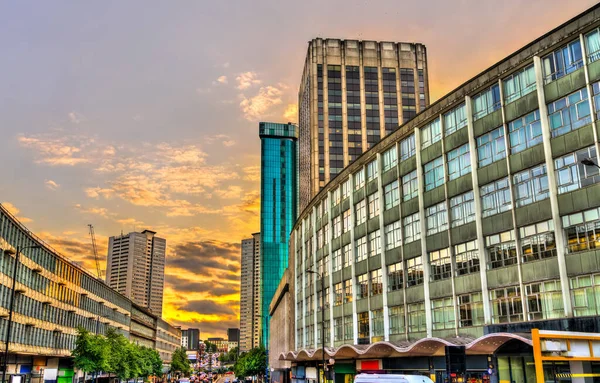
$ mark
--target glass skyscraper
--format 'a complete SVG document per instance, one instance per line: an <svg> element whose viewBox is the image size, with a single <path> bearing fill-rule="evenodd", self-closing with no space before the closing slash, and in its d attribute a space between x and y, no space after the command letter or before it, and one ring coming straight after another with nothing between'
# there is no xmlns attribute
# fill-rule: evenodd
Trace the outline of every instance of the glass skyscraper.
<svg viewBox="0 0 600 383"><path fill-rule="evenodd" d="M262 328L261 343L267 347L269 338L268 327L269 306L282 276L288 264L288 244L289 236L297 215L297 146L298 130L296 125L289 123L285 124L260 122L259 127L259 135L261 139L261 208L260 231L262 236L261 245L261 302Z"/></svg>

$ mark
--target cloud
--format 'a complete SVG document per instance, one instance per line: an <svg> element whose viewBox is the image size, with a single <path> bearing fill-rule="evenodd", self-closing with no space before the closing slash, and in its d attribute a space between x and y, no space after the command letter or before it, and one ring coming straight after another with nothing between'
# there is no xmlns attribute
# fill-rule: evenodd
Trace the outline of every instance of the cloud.
<svg viewBox="0 0 600 383"><path fill-rule="evenodd" d="M74 124L78 124L85 120L85 117L82 115L78 113L73 111L68 114L69 120Z"/></svg>
<svg viewBox="0 0 600 383"><path fill-rule="evenodd" d="M271 108L282 103L282 92L278 88L271 86L264 87L261 87L255 96L248 98L241 94L242 101L239 103L245 119L249 121L257 121L268 116Z"/></svg>
<svg viewBox="0 0 600 383"><path fill-rule="evenodd" d="M40 232L37 235L57 251L62 254L68 259L74 261L94 276L97 275L95 259L92 248L91 241L88 234L82 232L79 238L74 234L62 235L54 235L48 232ZM107 250L107 241L101 239L103 237L96 233L99 259L101 270L105 270L106 264L105 265Z"/></svg>
<svg viewBox="0 0 600 383"><path fill-rule="evenodd" d="M234 314L233 309L226 304L220 304L214 301L208 300L193 300L195 301L190 301L179 307L180 310L187 311L196 312L206 314Z"/></svg>
<svg viewBox="0 0 600 383"><path fill-rule="evenodd" d="M198 93L200 95L207 94L213 91L212 90L211 88L196 88L196 93Z"/></svg>
<svg viewBox="0 0 600 383"><path fill-rule="evenodd" d="M298 120L298 107L296 103L292 103L294 104L288 104L288 105L285 110L283 116L284 120L290 122L297 122Z"/></svg>
<svg viewBox="0 0 600 383"><path fill-rule="evenodd" d="M116 222L117 222L124 226L128 226L132 227L139 226L143 226L145 225L144 222L136 220L137 219L131 218L128 218L124 219L117 219Z"/></svg>
<svg viewBox="0 0 600 383"><path fill-rule="evenodd" d="M109 218L107 217L112 216L116 213L110 213L108 209L104 208L96 207L85 208L81 207L82 206L78 204L74 206L79 209L82 213L96 215L100 216L104 218Z"/></svg>
<svg viewBox="0 0 600 383"><path fill-rule="evenodd" d="M110 199L113 195L115 191L113 189L107 188L96 187L94 188L87 188L84 190L87 196L91 198L96 198L97 200L100 196L106 199Z"/></svg>
<svg viewBox="0 0 600 383"><path fill-rule="evenodd" d="M244 179L246 180L253 181L260 181L260 166L248 166L243 168L244 175Z"/></svg>
<svg viewBox="0 0 600 383"><path fill-rule="evenodd" d="M91 141L80 137L69 137L53 138L45 136L30 136L32 137L19 136L18 141L21 146L34 150L37 158L36 162L53 166L73 166L90 162L90 158L86 154L84 149L90 145Z"/></svg>
<svg viewBox="0 0 600 383"><path fill-rule="evenodd" d="M231 138L230 136L223 134L219 134L211 136L210 136L206 138L206 142L210 144L214 143L215 142L220 142L223 146L227 147L230 147L236 144L236 141Z"/></svg>
<svg viewBox="0 0 600 383"><path fill-rule="evenodd" d="M257 73L250 71L246 72L244 72L240 74L236 77L236 80L238 84L236 89L242 90L247 89L254 85L258 85L262 83L262 81L258 79L258 77Z"/></svg>
<svg viewBox="0 0 600 383"><path fill-rule="evenodd" d="M218 190L214 193L221 198L228 199L239 199L243 192L243 190L240 186L232 185L234 186L230 186L226 189L224 189Z"/></svg>
<svg viewBox="0 0 600 383"><path fill-rule="evenodd" d="M227 76L223 75L219 77L218 77L216 81L221 84L227 84L228 82Z"/></svg>
<svg viewBox="0 0 600 383"><path fill-rule="evenodd" d="M229 62L225 62L223 65L223 68L228 68L230 67L230 63Z"/></svg>
<svg viewBox="0 0 600 383"><path fill-rule="evenodd" d="M59 184L52 180L46 180L45 183L46 188L53 191L54 191L61 187L60 186Z"/></svg>
<svg viewBox="0 0 600 383"><path fill-rule="evenodd" d="M2 202L1 205L12 215L16 218L22 223L28 223L33 222L33 220L29 218L19 216L20 210L10 202Z"/></svg>
<svg viewBox="0 0 600 383"><path fill-rule="evenodd" d="M237 272L240 268L240 244L236 243L231 243L214 240L200 241L188 242L184 244L176 245L173 250L173 256L169 258L168 262L170 267L192 270L199 274L204 274L217 271L215 270Z"/></svg>

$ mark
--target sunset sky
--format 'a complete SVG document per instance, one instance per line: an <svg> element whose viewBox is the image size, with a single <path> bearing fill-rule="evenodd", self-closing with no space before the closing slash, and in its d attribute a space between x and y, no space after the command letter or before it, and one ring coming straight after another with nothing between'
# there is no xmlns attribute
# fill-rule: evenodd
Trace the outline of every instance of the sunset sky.
<svg viewBox="0 0 600 383"><path fill-rule="evenodd" d="M433 101L519 48L596 3L592 0L419 1L287 0L257 1L198 0L158 1L137 0L117 1L22 1L0 2L0 172L0 201L30 229L67 256L94 271L87 223L93 223L104 263L109 236L148 228L167 240L167 259L164 316L174 324L201 329L201 337L224 336L227 327L239 327L240 240L259 230L260 142L258 136L258 121L295 122L297 93L308 42L314 37L419 42L427 46L431 94Z"/></svg>

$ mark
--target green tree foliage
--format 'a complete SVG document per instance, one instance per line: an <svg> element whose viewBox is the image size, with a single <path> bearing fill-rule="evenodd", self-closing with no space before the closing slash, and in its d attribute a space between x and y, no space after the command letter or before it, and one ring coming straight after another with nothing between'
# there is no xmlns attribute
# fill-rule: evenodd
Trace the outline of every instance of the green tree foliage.
<svg viewBox="0 0 600 383"><path fill-rule="evenodd" d="M267 368L267 358L265 349L261 345L261 347L252 349L248 352L241 355L234 366L234 371L237 377L253 376L262 376Z"/></svg>
<svg viewBox="0 0 600 383"><path fill-rule="evenodd" d="M204 342L205 346L205 352L209 353L213 353L217 352L217 345L214 343L207 341Z"/></svg>
<svg viewBox="0 0 600 383"><path fill-rule="evenodd" d="M86 372L95 374L102 371L114 375L123 380L138 378L146 378L150 375L162 376L162 361L158 352L151 348L140 346L129 341L121 334L111 327L106 333L106 336L90 334L86 329L79 328L75 348L72 353L76 367Z"/></svg>
<svg viewBox="0 0 600 383"><path fill-rule="evenodd" d="M108 370L108 351L105 338L99 335L92 334L83 327L78 327L78 336L77 336L75 349L71 352L74 359L74 366L79 369L87 373L96 374L102 371Z"/></svg>
<svg viewBox="0 0 600 383"><path fill-rule="evenodd" d="M189 375L191 371L191 367L187 356L185 348L182 347L175 350L172 355L171 368L172 371L179 371L185 375Z"/></svg>
<svg viewBox="0 0 600 383"><path fill-rule="evenodd" d="M236 347L227 352L228 353L222 353L219 357L219 361L223 363L234 363L237 361L238 355L238 348Z"/></svg>

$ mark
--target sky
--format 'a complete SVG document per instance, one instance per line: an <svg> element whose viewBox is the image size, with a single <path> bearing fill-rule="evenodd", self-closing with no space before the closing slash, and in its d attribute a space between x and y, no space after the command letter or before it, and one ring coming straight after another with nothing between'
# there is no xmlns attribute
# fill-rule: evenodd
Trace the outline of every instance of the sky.
<svg viewBox="0 0 600 383"><path fill-rule="evenodd" d="M259 229L260 183L260 144L257 121L289 122L297 121L297 95L308 41L316 37L417 42L427 45L431 98L437 99L496 62L594 4L594 0L416 1L394 0L364 1L344 0L158 1L139 0L117 1L0 1L0 173L0 202L12 211L26 226L61 253L96 273L87 225L93 223L104 268L109 236L150 228L167 241L164 317L173 324L201 329L201 338L226 335L226 328L239 327L240 241Z"/></svg>

